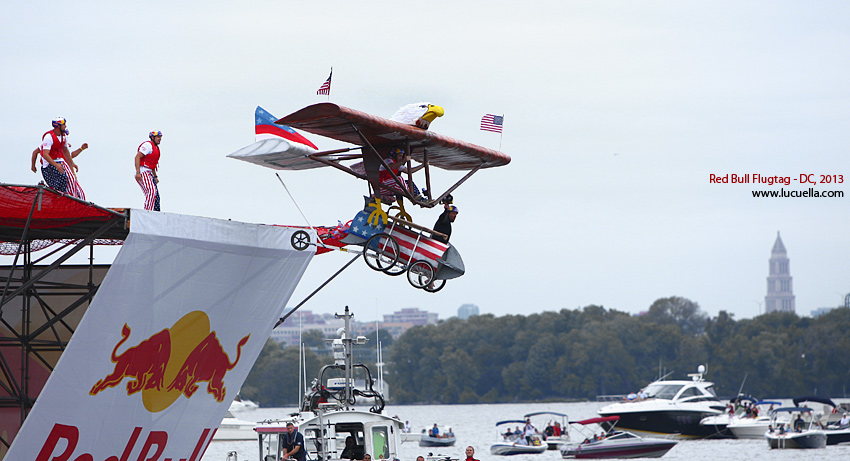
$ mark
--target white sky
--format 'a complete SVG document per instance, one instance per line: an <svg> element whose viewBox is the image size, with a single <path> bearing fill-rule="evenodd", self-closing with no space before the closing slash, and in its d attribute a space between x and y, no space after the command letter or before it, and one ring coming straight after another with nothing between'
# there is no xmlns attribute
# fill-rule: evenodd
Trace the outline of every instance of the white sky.
<svg viewBox="0 0 850 461"><path fill-rule="evenodd" d="M844 175L844 184L814 187L850 192L847 154L850 136L850 4L832 1L465 1L306 1L212 1L200 2L144 1L11 2L0 17L2 120L0 183L36 184L42 177L29 171L29 156L55 116L67 117L73 146L87 141L91 148L78 157L79 179L89 200L106 207L142 207L143 195L133 178L133 154L150 130L162 130L161 190L163 211L263 223L304 225L304 221L271 170L225 157L253 141L253 111L258 104L280 117L327 98L314 94L334 66L331 102L385 117L407 103L426 101L445 107L446 114L431 125L432 131L498 149L499 135L478 130L484 113L506 114L501 150L513 157L510 166L479 172L454 195L461 210L451 235L468 271L435 295L411 288L403 277L389 278L357 262L303 307L318 312L339 312L349 304L363 321L406 307L419 307L449 317L464 303L477 303L482 313L501 315L597 305L629 312L645 311L658 297L682 296L697 302L711 317L724 309L743 319L757 314L765 296L770 251L779 230L790 257L798 314L841 303L850 289L849 198L752 198L751 189L778 190L779 186L709 184L709 175L757 173L765 176ZM331 225L351 219L362 205L365 183L329 168L280 174L313 225ZM316 256L289 305L295 305L348 260L347 254ZM440 211L414 208L413 218L422 225L432 226ZM453 184L458 174L436 170L439 185ZM335 148L339 143L305 133L319 148ZM785 190L808 190L795 181Z"/></svg>

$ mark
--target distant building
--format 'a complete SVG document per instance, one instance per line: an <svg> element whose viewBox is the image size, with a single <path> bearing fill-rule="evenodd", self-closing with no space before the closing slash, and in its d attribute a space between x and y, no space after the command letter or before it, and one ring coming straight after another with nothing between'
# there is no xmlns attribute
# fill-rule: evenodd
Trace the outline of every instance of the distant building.
<svg viewBox="0 0 850 461"><path fill-rule="evenodd" d="M301 333L311 330L319 330L325 338L338 338L337 331L344 326L344 320L338 319L332 314L316 314L308 310L299 310L286 319L285 323L272 331L271 338L279 343L285 343L289 345L298 345ZM353 335L367 335L374 332L376 328L387 330L395 340L408 329L419 325L436 324L438 320L438 314L420 310L416 308L405 308L400 311L384 316L384 322L367 322L351 321L351 330Z"/></svg>
<svg viewBox="0 0 850 461"><path fill-rule="evenodd" d="M765 312L795 312L795 297L793 293L792 277L790 275L790 261L787 255L786 250L778 232L777 237L772 250L769 262L769 275L767 279L767 293L765 299Z"/></svg>
<svg viewBox="0 0 850 461"><path fill-rule="evenodd" d="M392 314L384 315L384 323L411 323L414 325L419 325L436 324L438 319L438 314L420 310L417 308L404 308Z"/></svg>
<svg viewBox="0 0 850 461"><path fill-rule="evenodd" d="M458 309L458 318L465 320L472 316L479 315L479 309L477 305L473 304L462 304Z"/></svg>
<svg viewBox="0 0 850 461"><path fill-rule="evenodd" d="M823 307L812 310L811 315L813 318L817 318L821 315L825 314L834 309L836 309L833 307Z"/></svg>
<svg viewBox="0 0 850 461"><path fill-rule="evenodd" d="M293 314L280 326L272 331L271 338L279 343L285 343L288 345L298 345L302 331L317 330L321 331L326 338L334 338L338 337L337 330L344 326L344 320L335 318L334 314L315 314L308 310L299 310Z"/></svg>

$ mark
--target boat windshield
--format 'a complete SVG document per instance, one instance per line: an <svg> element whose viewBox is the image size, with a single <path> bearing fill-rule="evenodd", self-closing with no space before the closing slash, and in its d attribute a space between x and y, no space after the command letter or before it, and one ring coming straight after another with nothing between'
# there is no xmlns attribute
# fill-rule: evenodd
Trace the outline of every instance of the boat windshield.
<svg viewBox="0 0 850 461"><path fill-rule="evenodd" d="M683 385L679 384L659 384L650 384L645 390L646 396L662 399L672 400L678 392L682 389Z"/></svg>

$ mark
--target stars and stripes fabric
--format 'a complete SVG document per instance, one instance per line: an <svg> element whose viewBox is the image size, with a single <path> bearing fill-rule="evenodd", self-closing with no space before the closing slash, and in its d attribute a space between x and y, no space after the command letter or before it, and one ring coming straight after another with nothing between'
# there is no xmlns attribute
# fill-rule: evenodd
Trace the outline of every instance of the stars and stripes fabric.
<svg viewBox="0 0 850 461"><path fill-rule="evenodd" d="M481 130L486 131L501 133L502 132L504 116L500 116L491 114L485 114L482 118L480 128Z"/></svg>
<svg viewBox="0 0 850 461"><path fill-rule="evenodd" d="M330 73L330 74L326 81L321 85L317 92L317 95L329 95L331 86L332 74L332 69Z"/></svg>
<svg viewBox="0 0 850 461"><path fill-rule="evenodd" d="M81 200L85 200L85 195L83 189L82 189L72 168L66 164L65 165L66 172L67 178L67 194L71 195Z"/></svg>
<svg viewBox="0 0 850 461"><path fill-rule="evenodd" d="M399 246L399 262L409 265L416 261L423 260L429 262L435 269L439 267L439 261L448 248L449 245L423 235L410 229L399 226L395 226L388 231L390 235L395 238Z"/></svg>
<svg viewBox="0 0 850 461"><path fill-rule="evenodd" d="M289 126L275 123L279 119L258 105L255 111L255 141L260 141L273 138L283 138L290 141L306 145L314 149L318 150L317 146L295 130Z"/></svg>
<svg viewBox="0 0 850 461"><path fill-rule="evenodd" d="M150 170L141 171L141 178L136 180L140 186L145 196L144 210L160 211L160 197L157 185L152 172Z"/></svg>

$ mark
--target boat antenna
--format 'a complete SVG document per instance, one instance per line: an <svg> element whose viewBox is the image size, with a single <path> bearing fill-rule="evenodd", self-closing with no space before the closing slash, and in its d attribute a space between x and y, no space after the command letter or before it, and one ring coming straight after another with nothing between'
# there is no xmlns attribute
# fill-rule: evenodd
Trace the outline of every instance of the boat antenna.
<svg viewBox="0 0 850 461"><path fill-rule="evenodd" d="M303 391L299 393L298 398L299 406L303 399L306 394L306 370L303 369L302 363L304 343L303 342L303 317L299 311L299 380L298 378L299 383L298 388ZM303 387L301 386L303 381Z"/></svg>
<svg viewBox="0 0 850 461"><path fill-rule="evenodd" d="M744 385L748 375L748 371L746 374L745 372L745 377L744 377L741 385L739 389L738 395L741 395L743 390Z"/></svg>

